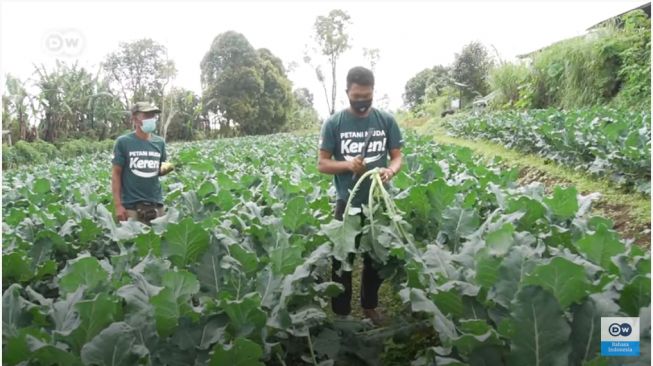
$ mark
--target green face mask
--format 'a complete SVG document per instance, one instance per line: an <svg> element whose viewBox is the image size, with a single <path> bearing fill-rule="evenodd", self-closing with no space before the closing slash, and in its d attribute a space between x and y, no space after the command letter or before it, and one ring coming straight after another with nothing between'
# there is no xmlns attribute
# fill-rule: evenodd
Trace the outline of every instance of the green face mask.
<svg viewBox="0 0 653 366"><path fill-rule="evenodd" d="M150 133L154 131L156 127L157 118L152 118L144 120L141 128L143 131L143 132Z"/></svg>

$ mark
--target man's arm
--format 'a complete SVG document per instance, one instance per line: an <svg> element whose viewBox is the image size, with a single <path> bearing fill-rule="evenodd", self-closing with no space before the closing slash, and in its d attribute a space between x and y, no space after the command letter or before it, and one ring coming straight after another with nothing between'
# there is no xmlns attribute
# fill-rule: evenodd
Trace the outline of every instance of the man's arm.
<svg viewBox="0 0 653 366"><path fill-rule="evenodd" d="M402 162L402 156L401 149L403 145L403 139L398 124L393 116L389 116L389 120L390 124L388 130L388 148L391 160L389 166L381 171L381 177L384 182L386 182L393 178L397 174L401 168Z"/></svg>
<svg viewBox="0 0 653 366"><path fill-rule="evenodd" d="M320 149L319 152L318 163L317 167L319 172L326 174L340 174L351 171L352 172L356 172L359 174L364 172L365 167L363 159L355 159L351 161L337 161L332 159L332 153L328 151Z"/></svg>
<svg viewBox="0 0 653 366"><path fill-rule="evenodd" d="M167 156L165 152L165 145L164 147L163 154L161 159L160 161L159 176L164 176L168 174L174 170L175 169L174 164L167 162Z"/></svg>
<svg viewBox="0 0 653 366"><path fill-rule="evenodd" d="M401 167L402 163L402 154L400 148L390 150L390 156L391 160L389 166L386 168L381 169L380 174L381 174L381 178L383 182L387 182L395 176L399 171Z"/></svg>
<svg viewBox="0 0 653 366"><path fill-rule="evenodd" d="M333 129L333 120L328 120L323 124L320 135L319 149L317 167L318 171L324 174L330 174L335 175L350 172L364 173L364 162L362 158L349 161L339 161L332 159L332 157L337 145L336 136Z"/></svg>
<svg viewBox="0 0 653 366"><path fill-rule="evenodd" d="M392 149L390 152L390 156L391 160L388 169L390 169L393 171L393 175L397 174L401 168L402 162L402 155L401 150L397 148L398 149Z"/></svg>
<svg viewBox="0 0 653 366"><path fill-rule="evenodd" d="M112 191L116 216L119 221L124 221L128 219L127 214L121 200L122 180L122 172L126 162L126 155L123 148L123 143L120 137L118 138L114 146L114 155L112 161Z"/></svg>
<svg viewBox="0 0 653 366"><path fill-rule="evenodd" d="M122 167L114 164L112 171L112 190L115 209L116 216L119 221L123 221L127 220L127 215L126 210L122 204L121 198L122 178Z"/></svg>
<svg viewBox="0 0 653 366"><path fill-rule="evenodd" d="M163 164L162 162L159 172L159 176L164 176L168 174L174 170L174 165L171 163L164 162Z"/></svg>
<svg viewBox="0 0 653 366"><path fill-rule="evenodd" d="M166 145L164 140L162 147L162 153L161 157L160 162L159 176L164 176L168 174L174 170L174 166L172 163L168 163L167 160Z"/></svg>

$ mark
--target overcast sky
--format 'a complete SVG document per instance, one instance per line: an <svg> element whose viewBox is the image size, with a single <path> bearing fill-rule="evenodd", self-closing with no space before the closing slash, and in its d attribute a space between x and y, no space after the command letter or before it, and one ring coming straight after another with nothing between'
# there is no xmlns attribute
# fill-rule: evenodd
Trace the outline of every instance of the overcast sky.
<svg viewBox="0 0 653 366"><path fill-rule="evenodd" d="M369 64L363 56L363 48L377 48L381 51L376 73L378 95L388 94L390 109L401 107L405 82L422 69L438 64L449 65L464 45L472 41L480 41L505 60L512 61L516 55L529 52L557 41L584 33L587 28L609 17L646 3L642 0L596 1L428 1L360 1L341 2L297 0L293 1L189 2L68 2L2 1L1 8L0 64L3 80L7 72L26 79L34 72L34 64L54 65L57 58L71 62L78 60L80 64L95 71L106 55L118 48L119 43L148 37L166 46L179 71L173 85L200 92L200 61L218 34L230 30L242 33L255 48L267 48L283 60L286 65L295 60L301 66L289 75L295 87L307 87L314 93L316 107L323 117L327 111L324 94L312 71L302 63L304 46L312 43L313 24L317 16L326 14L333 9L342 9L349 13L353 23L349 30L353 46L339 63L338 77L339 107L344 107L345 72L352 66Z"/></svg>

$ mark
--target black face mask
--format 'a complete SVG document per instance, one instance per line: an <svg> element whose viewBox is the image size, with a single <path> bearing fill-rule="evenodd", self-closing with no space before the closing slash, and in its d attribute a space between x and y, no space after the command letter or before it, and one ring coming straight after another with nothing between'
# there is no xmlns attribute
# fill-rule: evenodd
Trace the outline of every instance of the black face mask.
<svg viewBox="0 0 653 366"><path fill-rule="evenodd" d="M362 114L366 113L369 108L371 107L372 103L372 99L368 100L364 100L354 101L350 100L350 104L353 110L361 114Z"/></svg>

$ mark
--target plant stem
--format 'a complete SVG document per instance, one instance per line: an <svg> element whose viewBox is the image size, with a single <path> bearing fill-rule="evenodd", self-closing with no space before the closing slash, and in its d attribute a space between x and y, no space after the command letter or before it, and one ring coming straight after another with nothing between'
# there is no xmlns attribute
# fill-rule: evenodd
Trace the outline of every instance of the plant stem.
<svg viewBox="0 0 653 366"><path fill-rule="evenodd" d="M278 359L282 366L286 366L286 364L283 360L279 354L280 353L275 353Z"/></svg>
<svg viewBox="0 0 653 366"><path fill-rule="evenodd" d="M395 227L400 235L402 235L404 240L410 243L410 241L403 229L394 219L397 214L394 204L389 196L382 183L380 176L376 176L378 186L381 191L384 202L385 200L387 210L390 212L392 222Z"/></svg>
<svg viewBox="0 0 653 366"><path fill-rule="evenodd" d="M309 332L308 336L307 336L310 353L314 364L316 366L318 365L316 360L313 348L311 337Z"/></svg>
<svg viewBox="0 0 653 366"><path fill-rule="evenodd" d="M383 185L379 175L376 176L376 177L379 189L384 200L386 205L386 208L389 212L391 217L391 221L398 233L402 237L400 237L406 244L409 250L407 251L412 255L414 260L420 263L422 262L417 249L414 243L410 238L401 225L394 220L394 217L398 216L396 207L394 203L389 195L385 189Z"/></svg>
<svg viewBox="0 0 653 366"><path fill-rule="evenodd" d="M368 205L370 225L370 233L372 240L373 241L374 241L376 237L374 231L374 195L375 189L378 184L376 179L372 179L372 183L370 189L368 197ZM375 176L376 177L379 175Z"/></svg>
<svg viewBox="0 0 653 366"><path fill-rule="evenodd" d="M352 202L353 198L358 190L360 185L364 180L367 177L373 174L378 174L379 170L378 168L374 168L374 169L363 174L359 179L352 190L352 191L348 199L343 216L343 227L346 222L346 220L348 216L348 212Z"/></svg>

